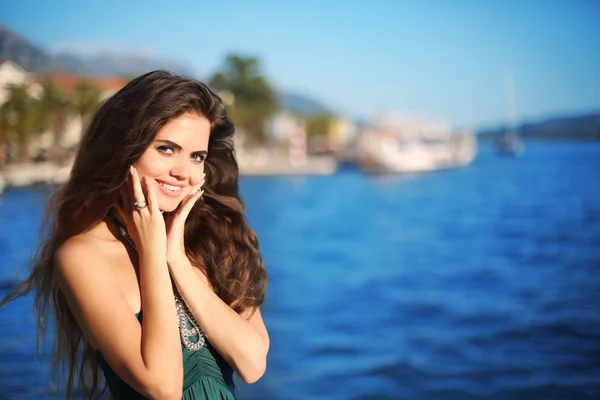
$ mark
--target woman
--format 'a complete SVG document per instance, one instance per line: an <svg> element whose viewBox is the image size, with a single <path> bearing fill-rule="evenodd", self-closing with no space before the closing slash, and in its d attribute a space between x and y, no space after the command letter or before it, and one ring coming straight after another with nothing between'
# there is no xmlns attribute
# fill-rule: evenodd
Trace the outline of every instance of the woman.
<svg viewBox="0 0 600 400"><path fill-rule="evenodd" d="M98 379L102 371L113 399L233 399L233 370L248 384L257 381L265 371L269 340L259 308L265 296L266 276L255 234L247 225L238 187L238 168L234 157L232 137L234 130L221 99L202 83L158 70L134 79L100 107L83 137L69 180L53 197L47 212L49 219L45 240L38 251L31 276L7 297L6 301L35 290L34 304L40 322L38 334L43 334L50 310L56 322L55 371L62 365L67 367L67 399L76 386L82 388L90 399L102 394Z"/></svg>

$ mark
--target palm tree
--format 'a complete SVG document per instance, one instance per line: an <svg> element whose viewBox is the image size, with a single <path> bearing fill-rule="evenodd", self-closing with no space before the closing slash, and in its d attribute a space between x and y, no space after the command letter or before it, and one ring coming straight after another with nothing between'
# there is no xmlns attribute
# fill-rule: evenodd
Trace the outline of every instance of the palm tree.
<svg viewBox="0 0 600 400"><path fill-rule="evenodd" d="M29 92L29 84L20 84L18 85L9 85L8 90L9 94L7 102L2 105L5 120L7 123L9 136L12 132L13 137L16 142L19 152L20 160L24 162L30 161L29 148L29 144L32 137L42 132L44 127L40 111L41 109L39 100L32 97Z"/></svg>
<svg viewBox="0 0 600 400"><path fill-rule="evenodd" d="M227 91L233 94L235 100L228 110L233 121L247 132L249 139L258 144L264 143L266 139L265 124L267 120L276 110L278 106L275 90L260 72L259 60L255 58L247 58L234 55L229 55L223 68L210 79L210 86L220 91Z"/></svg>
<svg viewBox="0 0 600 400"><path fill-rule="evenodd" d="M60 87L48 80L44 85L40 101L42 122L45 127L50 128L53 134L53 144L50 153L50 157L55 161L59 160L61 153L60 146L69 118L74 111L74 106L72 101L63 91Z"/></svg>
<svg viewBox="0 0 600 400"><path fill-rule="evenodd" d="M10 120L9 116L10 114L8 108L3 105L0 108L0 170L6 165L6 161L7 149L10 138L11 127L9 121Z"/></svg>
<svg viewBox="0 0 600 400"><path fill-rule="evenodd" d="M101 91L99 88L88 81L84 81L75 89L74 96L74 107L81 120L83 127L87 124L88 120L97 109L101 100Z"/></svg>

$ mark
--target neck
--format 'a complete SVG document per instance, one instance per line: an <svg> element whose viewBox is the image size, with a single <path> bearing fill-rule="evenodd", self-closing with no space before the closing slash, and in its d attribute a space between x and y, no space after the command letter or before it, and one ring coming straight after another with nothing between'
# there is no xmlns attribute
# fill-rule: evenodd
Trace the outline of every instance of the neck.
<svg viewBox="0 0 600 400"><path fill-rule="evenodd" d="M137 249L135 244L132 238L127 232L126 226L122 220L122 216L118 212L118 210L114 209L107 215L108 219L111 221L113 226L117 229L118 233L118 239L125 242L126 247L129 246L132 250L136 251ZM118 218L121 217L121 219Z"/></svg>
<svg viewBox="0 0 600 400"><path fill-rule="evenodd" d="M124 219L121 215L116 208L112 208L108 213L105 219L105 223L107 228L112 236L118 241L122 241L123 237L123 231L127 232L126 223L125 225Z"/></svg>
<svg viewBox="0 0 600 400"><path fill-rule="evenodd" d="M107 216L112 223L117 226L117 228L123 227L124 228L126 227L123 216L122 216L117 208L114 207L109 211Z"/></svg>

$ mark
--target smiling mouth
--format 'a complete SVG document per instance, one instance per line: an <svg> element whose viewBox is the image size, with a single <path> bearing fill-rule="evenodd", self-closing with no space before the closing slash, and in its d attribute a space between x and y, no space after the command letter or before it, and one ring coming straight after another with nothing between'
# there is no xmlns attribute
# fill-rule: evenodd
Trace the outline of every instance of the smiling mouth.
<svg viewBox="0 0 600 400"><path fill-rule="evenodd" d="M178 196L181 192L183 187L181 186L168 184L163 182L157 181L158 184L162 191L166 194L174 197Z"/></svg>

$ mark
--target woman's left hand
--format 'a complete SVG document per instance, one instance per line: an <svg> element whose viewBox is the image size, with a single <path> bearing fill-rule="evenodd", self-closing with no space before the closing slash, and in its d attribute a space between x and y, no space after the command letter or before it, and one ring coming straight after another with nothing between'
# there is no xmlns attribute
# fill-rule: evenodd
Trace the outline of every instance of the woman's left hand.
<svg viewBox="0 0 600 400"><path fill-rule="evenodd" d="M165 215L165 219L167 234L167 261L169 264L174 261L179 260L186 256L184 240L185 222L192 208L204 192L201 188L204 183L204 178L201 183L192 188L190 192L182 201L176 210Z"/></svg>

